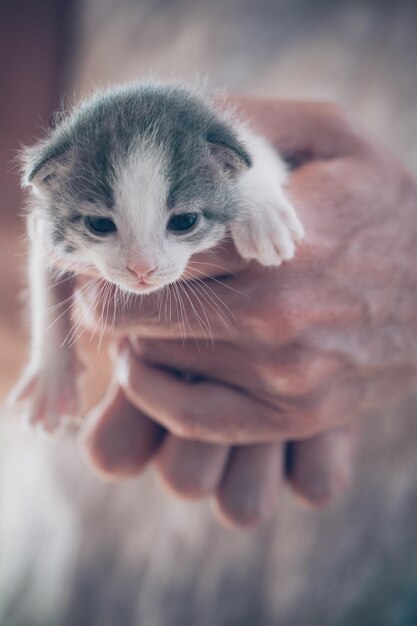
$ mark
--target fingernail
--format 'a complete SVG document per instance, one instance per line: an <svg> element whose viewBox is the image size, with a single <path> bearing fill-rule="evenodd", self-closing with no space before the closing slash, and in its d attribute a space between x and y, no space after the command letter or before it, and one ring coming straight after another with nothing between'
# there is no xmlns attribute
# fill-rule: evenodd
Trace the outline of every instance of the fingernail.
<svg viewBox="0 0 417 626"><path fill-rule="evenodd" d="M118 357L115 364L115 373L116 379L121 386L123 387L127 385L129 380L129 363L131 352L129 344L128 344L122 348L118 347Z"/></svg>

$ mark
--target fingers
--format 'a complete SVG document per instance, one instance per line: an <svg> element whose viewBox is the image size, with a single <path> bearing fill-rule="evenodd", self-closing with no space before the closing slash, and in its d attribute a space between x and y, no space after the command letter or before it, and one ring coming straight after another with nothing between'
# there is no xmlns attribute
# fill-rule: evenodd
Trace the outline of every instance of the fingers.
<svg viewBox="0 0 417 626"><path fill-rule="evenodd" d="M254 369L248 369L248 359L242 356L242 350L232 343L218 342L215 347L210 343L198 343L190 341L185 343L178 340L148 340L133 338L131 342L132 348L137 355L149 364L196 375L213 380L218 380L226 384L236 385L249 377L252 381L256 373Z"/></svg>
<svg viewBox="0 0 417 626"><path fill-rule="evenodd" d="M202 498L214 493L220 482L225 466L229 450L228 446L220 445L214 445L196 441L183 440L173 435L167 435L155 459L155 465L164 484L177 495L184 498Z"/></svg>
<svg viewBox="0 0 417 626"><path fill-rule="evenodd" d="M223 480L216 495L215 506L218 515L222 522L232 527L250 527L258 525L268 519L273 512L278 498L282 480L283 464L283 449L281 444L260 444L235 448L230 457Z"/></svg>
<svg viewBox="0 0 417 626"><path fill-rule="evenodd" d="M242 528L255 526L270 518L279 496L283 473L283 449L281 444L270 443L238 447L231 450L226 446L181 439L169 433L162 442L163 430L130 404L121 389L113 386L105 399L89 418L82 440L91 463L100 475L113 479L137 476L152 457L163 483L179 497L193 499L214 496L216 514L224 525ZM356 439L356 434L351 427L337 429L308 440L292 444L291 457L287 470L287 479L295 492L313 506L325 506L348 487L351 479Z"/></svg>
<svg viewBox="0 0 417 626"><path fill-rule="evenodd" d="M176 373L147 364L134 354L128 342L121 343L119 359L116 363L116 374L119 382L129 400L140 410L175 435L184 439L196 439L209 443L228 444L265 442L274 439L288 438L293 426L287 415L282 415L279 410L248 395L237 389L205 380L189 381L178 377Z"/></svg>
<svg viewBox="0 0 417 626"><path fill-rule="evenodd" d="M82 434L82 444L93 467L100 475L110 479L123 478L138 475L153 455L160 444L163 432L161 428L128 402L125 395L118 385L114 385L109 390L108 394L89 416Z"/></svg>
<svg viewBox="0 0 417 626"><path fill-rule="evenodd" d="M131 338L131 344L135 353L149 364L190 373L227 384L252 389L257 387L269 390L274 394L295 398L316 392L320 385L330 385L335 376L340 373L343 365L339 356L331 353L322 353L318 350L312 350L295 342L280 346L279 337L275 336L273 350L269 351L268 346L255 352L250 346L246 347L232 342L217 342L216 345L199 343L189 341L185 343L175 339L163 340Z"/></svg>
<svg viewBox="0 0 417 626"><path fill-rule="evenodd" d="M230 450L227 446L207 444L195 441L182 440L169 434L161 446L155 460L157 470L164 484L176 495L183 498L192 499L202 498L214 495L215 512L222 524L238 528L253 527L267 520L272 514L278 498L283 474L283 459L282 446L278 444L270 444L247 446Z"/></svg>
<svg viewBox="0 0 417 626"><path fill-rule="evenodd" d="M357 434L355 429L351 425L337 428L307 440L291 444L288 461L287 476L289 482L293 489L300 497L313 506L323 506L329 503L348 488L352 479L354 457L357 440Z"/></svg>

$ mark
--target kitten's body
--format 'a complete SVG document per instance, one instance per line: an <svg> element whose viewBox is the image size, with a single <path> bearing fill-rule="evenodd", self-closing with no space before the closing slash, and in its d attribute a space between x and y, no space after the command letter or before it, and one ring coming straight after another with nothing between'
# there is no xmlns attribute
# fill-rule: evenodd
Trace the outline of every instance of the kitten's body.
<svg viewBox="0 0 417 626"><path fill-rule="evenodd" d="M52 327L45 311L72 297L72 279L54 285L48 268L58 266L71 273L90 272L131 293L147 294L181 278L192 254L212 248L228 234L232 235L237 250L245 259L254 259L265 265L278 265L294 256L296 243L302 238L303 229L282 188L286 175L284 163L266 141L251 132L230 113L218 110L199 95L179 85L142 84L106 91L79 107L59 124L46 139L27 151L24 184L31 187L34 202L30 217L31 260L30 275L33 314L32 353L29 366L15 393L17 400L30 400L30 423L42 422L47 430L55 430L62 415L76 413L78 409L76 388L77 360L70 342L64 342L71 328L70 309L64 313L58 308L57 319Z"/></svg>

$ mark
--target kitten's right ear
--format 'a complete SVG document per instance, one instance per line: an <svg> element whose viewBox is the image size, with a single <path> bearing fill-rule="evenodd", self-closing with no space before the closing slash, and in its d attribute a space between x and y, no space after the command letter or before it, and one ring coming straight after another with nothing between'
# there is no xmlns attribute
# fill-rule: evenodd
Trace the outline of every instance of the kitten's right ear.
<svg viewBox="0 0 417 626"><path fill-rule="evenodd" d="M22 185L24 188L31 187L36 190L47 190L51 188L56 177L65 167L67 160L65 152L56 150L42 143L25 149L21 159L23 167Z"/></svg>
<svg viewBox="0 0 417 626"><path fill-rule="evenodd" d="M209 145L210 152L220 165L224 171L229 177L234 178L238 176L242 171L246 170L252 166L252 160L244 145L238 138L235 132L222 123L217 122L212 124L207 133L206 138Z"/></svg>

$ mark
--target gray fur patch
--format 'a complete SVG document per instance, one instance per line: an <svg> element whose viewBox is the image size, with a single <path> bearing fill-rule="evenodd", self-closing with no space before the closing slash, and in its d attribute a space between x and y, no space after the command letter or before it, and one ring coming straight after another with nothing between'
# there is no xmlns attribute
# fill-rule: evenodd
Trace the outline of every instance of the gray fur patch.
<svg viewBox="0 0 417 626"><path fill-rule="evenodd" d="M168 172L169 193L166 202L166 209L194 207L203 211L209 222L227 224L236 214L238 201L235 182L230 174L230 163L223 163L212 155L211 145L225 146L242 168L251 167L251 158L231 125L220 119L216 113L198 97L182 86L145 83L139 85L114 88L100 93L63 118L48 138L29 150L26 155L25 180L48 187L52 202L46 207L53 222L57 224L55 241L62 241L63 234L69 230L80 231L82 226L79 216L93 207L98 211L113 210L116 173L143 141L165 155Z"/></svg>

